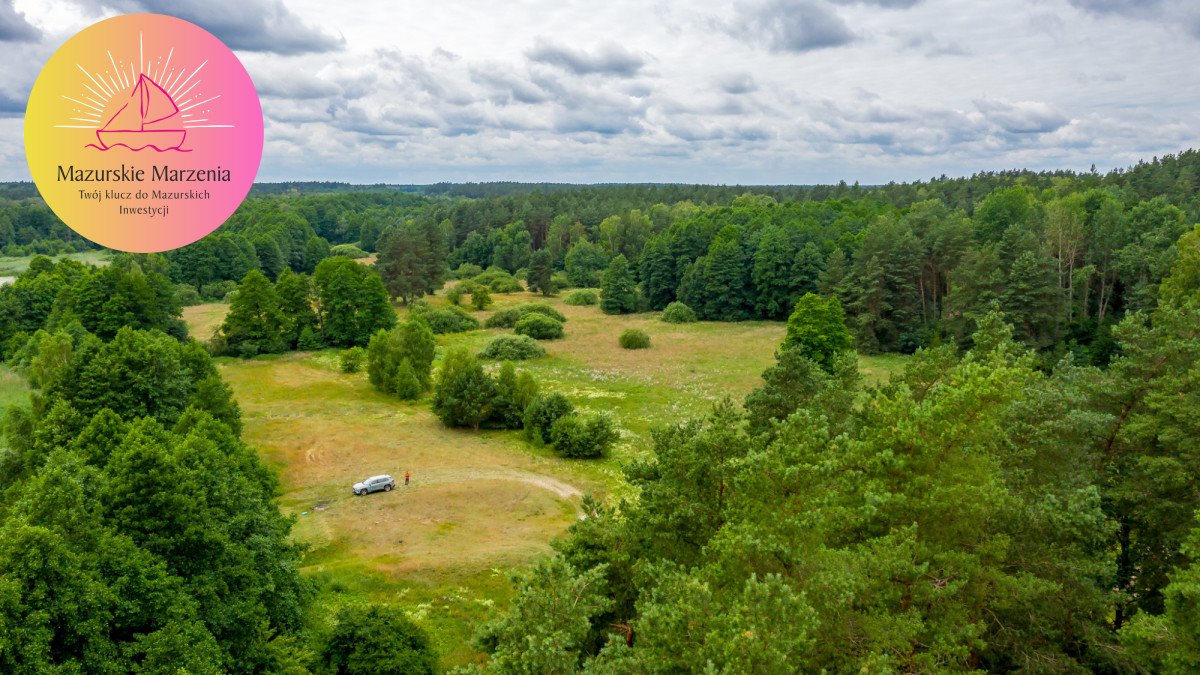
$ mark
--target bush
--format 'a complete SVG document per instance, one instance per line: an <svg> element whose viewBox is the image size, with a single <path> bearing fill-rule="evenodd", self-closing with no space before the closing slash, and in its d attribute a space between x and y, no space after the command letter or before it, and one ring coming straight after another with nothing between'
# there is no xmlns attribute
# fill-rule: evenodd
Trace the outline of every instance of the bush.
<svg viewBox="0 0 1200 675"><path fill-rule="evenodd" d="M568 321L564 315L548 305L537 303L519 305L501 310L492 315L484 325L488 328L513 328L519 320L530 314L541 314L562 323Z"/></svg>
<svg viewBox="0 0 1200 675"><path fill-rule="evenodd" d="M483 369L478 360L463 348L456 348L449 351L444 358L438 374L432 407L434 413L449 427L469 427L478 430L482 422L488 418L496 393L496 383Z"/></svg>
<svg viewBox="0 0 1200 675"><path fill-rule="evenodd" d="M510 361L525 360L542 357L546 353L544 348L534 339L525 335L500 335L491 340L479 353L480 358L503 361Z"/></svg>
<svg viewBox="0 0 1200 675"><path fill-rule="evenodd" d="M687 305L682 302L676 301L668 304L661 314L661 320L668 323L678 324L696 322L697 318L695 312Z"/></svg>
<svg viewBox="0 0 1200 675"><path fill-rule="evenodd" d="M297 349L301 351L313 351L323 349L325 345L320 335L310 327L306 326L302 331L298 338Z"/></svg>
<svg viewBox="0 0 1200 675"><path fill-rule="evenodd" d="M511 293L520 292L524 290L521 282L505 271L497 267L493 267L474 277L473 280L477 284L488 287L491 291L499 293Z"/></svg>
<svg viewBox="0 0 1200 675"><path fill-rule="evenodd" d="M563 323L552 318L538 313L530 313L519 320L514 327L515 334L526 335L535 339L558 339L564 336Z"/></svg>
<svg viewBox="0 0 1200 675"><path fill-rule="evenodd" d="M464 310L458 307L452 307L435 309L414 307L412 313L413 317L427 324L434 334L456 333L474 330L480 328L480 322Z"/></svg>
<svg viewBox="0 0 1200 675"><path fill-rule="evenodd" d="M407 400L418 398L430 385L432 364L436 350L436 341L430 328L424 322L414 319L405 322L389 331L380 329L370 340L367 350L367 366L370 382L380 391L396 394Z"/></svg>
<svg viewBox="0 0 1200 675"><path fill-rule="evenodd" d="M208 302L219 302L225 300L229 294L237 290L238 284L233 281L227 280L203 285L200 295L202 299Z"/></svg>
<svg viewBox="0 0 1200 675"><path fill-rule="evenodd" d="M180 305L184 307L198 305L203 301L200 295L191 284L175 284L175 292L176 298Z"/></svg>
<svg viewBox="0 0 1200 675"><path fill-rule="evenodd" d="M466 280L477 276L483 273L483 269L478 265L471 263L462 263L453 273L453 277L460 280Z"/></svg>
<svg viewBox="0 0 1200 675"><path fill-rule="evenodd" d="M352 259L359 259L368 257L368 253L354 244L339 244L330 248L330 255L344 257Z"/></svg>
<svg viewBox="0 0 1200 675"><path fill-rule="evenodd" d="M471 306L477 311L483 310L493 304L488 287L476 286L471 290Z"/></svg>
<svg viewBox="0 0 1200 675"><path fill-rule="evenodd" d="M599 415L586 419L579 414L568 414L559 418L553 423L550 433L550 440L557 455L566 458L600 458L618 438L618 434L612 422L607 416Z"/></svg>
<svg viewBox="0 0 1200 675"><path fill-rule="evenodd" d="M467 283L459 283L448 289L445 294L446 299L454 306L460 306L464 297L468 292Z"/></svg>
<svg viewBox="0 0 1200 675"><path fill-rule="evenodd" d="M556 289L568 289L572 287L569 277L565 271L557 271L552 274L551 279L551 285Z"/></svg>
<svg viewBox="0 0 1200 675"><path fill-rule="evenodd" d="M495 395L491 403L487 425L505 429L521 429L523 425L524 411L537 394L538 386L530 373L523 371L518 374L511 362L506 361L502 365L496 379Z"/></svg>
<svg viewBox="0 0 1200 675"><path fill-rule="evenodd" d="M354 373L359 372L366 357L366 351L361 347L356 346L342 352L340 360L340 364L342 372L347 373Z"/></svg>
<svg viewBox="0 0 1200 675"><path fill-rule="evenodd" d="M574 291L565 297L564 302L569 305L578 306L593 306L598 304L599 299L597 294L594 290L588 289L580 289Z"/></svg>
<svg viewBox="0 0 1200 675"><path fill-rule="evenodd" d="M619 340L620 346L625 349L645 349L650 347L650 336L644 331L637 329L627 329L620 335Z"/></svg>
<svg viewBox="0 0 1200 675"><path fill-rule="evenodd" d="M552 427L559 418L573 413L574 407L562 393L553 393L544 395L538 395L531 401L525 411L524 424L526 435L532 440L539 443L545 443L550 439Z"/></svg>

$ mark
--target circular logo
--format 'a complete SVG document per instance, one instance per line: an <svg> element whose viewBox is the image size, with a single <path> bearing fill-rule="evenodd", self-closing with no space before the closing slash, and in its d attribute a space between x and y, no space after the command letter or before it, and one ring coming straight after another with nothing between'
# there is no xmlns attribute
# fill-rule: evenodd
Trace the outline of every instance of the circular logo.
<svg viewBox="0 0 1200 675"><path fill-rule="evenodd" d="M70 38L47 62L33 88L25 115L26 158L34 181L49 207L73 230L102 246L132 252L159 252L184 246L205 236L226 220L246 197L260 165L263 143L263 120L260 102L250 77L234 53L210 33L186 21L165 15L131 14L98 22Z"/></svg>

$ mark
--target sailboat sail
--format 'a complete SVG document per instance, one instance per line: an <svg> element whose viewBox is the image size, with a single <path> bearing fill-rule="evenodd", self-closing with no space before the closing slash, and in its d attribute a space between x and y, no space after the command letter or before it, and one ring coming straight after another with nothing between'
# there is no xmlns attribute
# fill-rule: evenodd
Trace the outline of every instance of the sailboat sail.
<svg viewBox="0 0 1200 675"><path fill-rule="evenodd" d="M119 109L97 133L101 150L107 150L117 145L123 145L135 151L150 147L158 151L170 149L179 150L187 134L178 119L179 108L169 94L150 78L141 74L127 103Z"/></svg>

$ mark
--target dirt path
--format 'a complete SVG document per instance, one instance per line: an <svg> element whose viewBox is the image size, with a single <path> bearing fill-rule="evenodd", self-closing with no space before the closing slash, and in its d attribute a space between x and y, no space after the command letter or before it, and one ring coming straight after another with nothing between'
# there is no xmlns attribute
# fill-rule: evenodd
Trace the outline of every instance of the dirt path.
<svg viewBox="0 0 1200 675"><path fill-rule="evenodd" d="M426 471L420 476L415 477L414 486L463 483L481 480L500 480L521 482L553 492L560 498L568 499L582 496L582 492L574 486L551 477L519 469L498 469L462 468L460 469L433 469Z"/></svg>

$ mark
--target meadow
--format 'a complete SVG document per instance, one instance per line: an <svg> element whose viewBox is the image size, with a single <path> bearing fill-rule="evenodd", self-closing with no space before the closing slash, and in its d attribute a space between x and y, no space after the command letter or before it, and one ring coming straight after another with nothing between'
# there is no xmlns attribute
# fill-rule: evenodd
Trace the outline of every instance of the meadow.
<svg viewBox="0 0 1200 675"><path fill-rule="evenodd" d="M279 471L282 484L281 508L296 519L295 538L309 546L303 572L325 583L310 616L316 630L331 622L339 606L359 601L404 602L430 631L447 666L481 658L469 644L473 627L511 599L510 575L550 552L550 542L579 517L579 499L588 492L610 500L637 499L624 482L620 469L632 459L649 455L652 429L704 414L714 403L728 396L738 401L757 386L785 332L783 324L770 322L666 324L654 313L607 317L595 307L578 307L523 293L494 296L497 305L476 315L482 321L495 310L523 302L548 302L568 317L565 339L543 342L548 356L516 365L534 374L543 391L564 392L582 411L610 413L620 428L621 440L607 457L594 461L564 460L528 442L519 432L448 430L423 402L407 403L373 390L364 373L342 374L336 349L248 359L219 358L219 368L243 409L245 440ZM227 306L212 303L184 309L191 334L205 340L219 325ZM395 492L354 497L351 484L377 473L390 473L402 483ZM903 356L861 357L861 366L868 382L879 382L903 365ZM464 345L476 351L503 329L438 336L439 357L451 346ZM651 349L630 351L619 348L617 337L627 328L640 328L651 335ZM412 485L402 486L405 471L412 473Z"/></svg>
<svg viewBox="0 0 1200 675"><path fill-rule="evenodd" d="M94 250L77 253L69 253L56 256L47 256L55 260L67 258L86 264L101 266L108 264L111 252L106 250ZM22 256L18 257L0 256L0 277L14 277L24 272L28 267L34 256Z"/></svg>

